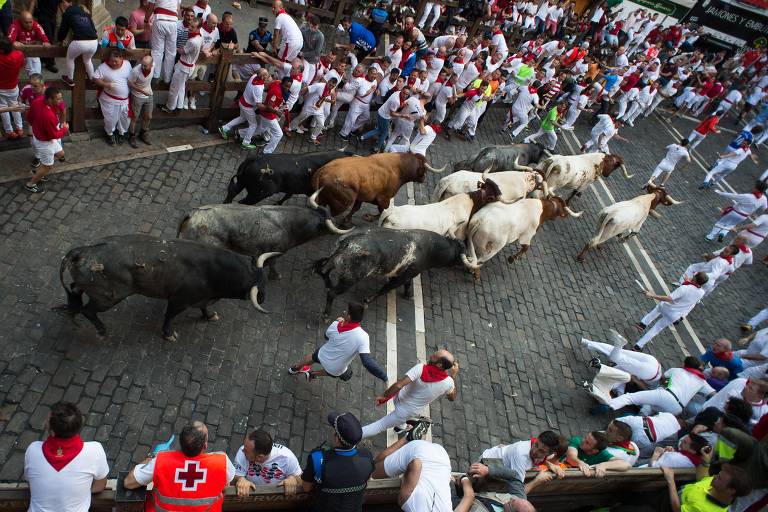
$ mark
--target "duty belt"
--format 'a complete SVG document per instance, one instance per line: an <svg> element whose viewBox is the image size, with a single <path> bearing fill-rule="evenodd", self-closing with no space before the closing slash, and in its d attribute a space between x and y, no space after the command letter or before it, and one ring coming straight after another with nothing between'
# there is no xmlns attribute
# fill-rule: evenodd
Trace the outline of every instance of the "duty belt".
<svg viewBox="0 0 768 512"><path fill-rule="evenodd" d="M320 490L321 492L331 494L343 494L357 492L364 490L366 487L366 483L357 486L342 488L329 488L321 487Z"/></svg>

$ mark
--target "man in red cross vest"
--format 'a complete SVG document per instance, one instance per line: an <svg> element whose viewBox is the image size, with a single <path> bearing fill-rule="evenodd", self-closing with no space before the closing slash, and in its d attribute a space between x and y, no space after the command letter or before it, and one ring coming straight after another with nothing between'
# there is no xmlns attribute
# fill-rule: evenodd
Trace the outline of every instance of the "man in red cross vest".
<svg viewBox="0 0 768 512"><path fill-rule="evenodd" d="M208 429L202 422L196 421L182 429L179 439L181 451L161 451L153 458L148 458L133 469L125 479L124 484L127 489L135 489L153 483L153 490L148 492L145 504L145 512L173 511L178 512L222 512L223 491L235 475L235 468L225 453L220 452L206 453L208 440Z"/></svg>

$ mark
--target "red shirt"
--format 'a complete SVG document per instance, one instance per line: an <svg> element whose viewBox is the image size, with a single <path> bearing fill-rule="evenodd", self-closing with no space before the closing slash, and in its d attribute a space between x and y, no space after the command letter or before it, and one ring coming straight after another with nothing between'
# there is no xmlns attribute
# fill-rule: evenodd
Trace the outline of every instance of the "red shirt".
<svg viewBox="0 0 768 512"><path fill-rule="evenodd" d="M700 134L705 135L711 132L715 133L714 130L719 121L719 116L713 115L703 121L696 126L695 130Z"/></svg>
<svg viewBox="0 0 768 512"><path fill-rule="evenodd" d="M43 95L32 101L30 108L27 114L27 119L32 128L33 134L39 141L48 141L61 138L68 132L66 130L58 128L59 120L55 109L45 102L45 96Z"/></svg>
<svg viewBox="0 0 768 512"><path fill-rule="evenodd" d="M25 44L28 44L36 42L45 43L49 43L49 40L44 31L38 22L33 21L32 28L29 30L24 29L19 19L14 19L11 25L8 33L8 37L11 43L18 42Z"/></svg>
<svg viewBox="0 0 768 512"><path fill-rule="evenodd" d="M267 87L263 101L264 104L277 110L283 104L283 97L281 83L279 80L273 80ZM263 111L259 110L260 115L266 119L273 120L279 116L276 113Z"/></svg>
<svg viewBox="0 0 768 512"><path fill-rule="evenodd" d="M4 90L17 88L19 81L19 74L25 63L25 58L23 53L17 50L13 50L7 54L0 53L0 89Z"/></svg>
<svg viewBox="0 0 768 512"><path fill-rule="evenodd" d="M760 55L757 50L749 50L744 53L742 57L742 61L741 62L743 67L748 67L752 64L758 59Z"/></svg>
<svg viewBox="0 0 768 512"><path fill-rule="evenodd" d="M633 73L625 77L625 83L620 88L623 92L627 92L634 87L636 83L641 79L641 74Z"/></svg>
<svg viewBox="0 0 768 512"><path fill-rule="evenodd" d="M672 26L668 31L664 37L664 41L671 41L676 48L678 46L682 37L682 32L680 28L676 26Z"/></svg>

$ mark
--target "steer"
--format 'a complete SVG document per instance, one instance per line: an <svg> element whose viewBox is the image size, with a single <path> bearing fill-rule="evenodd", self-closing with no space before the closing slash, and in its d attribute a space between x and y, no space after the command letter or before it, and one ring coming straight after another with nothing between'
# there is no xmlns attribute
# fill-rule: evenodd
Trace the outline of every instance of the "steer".
<svg viewBox="0 0 768 512"><path fill-rule="evenodd" d="M379 226L396 229L421 229L434 232L441 235L460 240L464 240L466 233L466 226L472 215L489 203L499 200L501 193L499 188L493 180L488 179L484 181L477 182L477 189L467 194L459 194L437 203L418 205L391 206L382 213Z"/></svg>
<svg viewBox="0 0 768 512"><path fill-rule="evenodd" d="M646 186L647 194L640 195L626 201L615 203L602 209L599 214L598 219L599 230L595 237L588 241L576 258L577 262L583 262L588 251L594 247L598 247L603 243L614 237L618 237L620 242L625 242L630 238L638 233L649 214L658 217L662 216L654 209L661 204L668 206L682 203L673 198L662 188L650 184Z"/></svg>
<svg viewBox="0 0 768 512"><path fill-rule="evenodd" d="M362 157L351 157L337 159L319 169L312 177L312 185L315 190L322 189L318 202L323 205L329 205L332 215L337 216L352 207L342 224L346 227L350 227L352 215L359 210L363 202L376 204L380 214L376 216L366 214L365 219L371 221L379 216L389 205L391 200L403 184L416 181L424 183L426 176L426 171L441 172L446 168L436 169L430 166L422 155L407 153L385 153Z"/></svg>
<svg viewBox="0 0 768 512"><path fill-rule="evenodd" d="M226 248L240 253L253 256L269 252L286 252L315 238L328 234L343 234L349 231L340 229L335 226L328 210L317 205L316 200L319 190L308 199L309 208L301 206L274 205L251 206L235 204L206 205L196 208L181 221L178 231L178 237ZM279 274L275 268L276 257L269 260L269 279L279 279Z"/></svg>
<svg viewBox="0 0 768 512"><path fill-rule="evenodd" d="M268 313L262 306L266 277L263 265L267 259L281 253L265 253L256 258L245 256L222 248L191 241L174 239L166 240L146 235L125 235L108 237L97 241L92 245L72 248L63 259L60 268L60 280L67 296L67 304L54 309L73 317L81 312L95 327L102 337L108 330L98 317L98 313L107 311L129 296L136 294L168 300L162 331L165 340L176 341L177 333L172 331L171 320L188 307L199 307L205 319L215 321L219 319L217 313L209 311L209 306L221 299L249 299L259 312ZM66 286L64 275L67 270L72 278L72 283ZM88 303L83 305L83 293L89 297Z"/></svg>
<svg viewBox="0 0 768 512"><path fill-rule="evenodd" d="M463 170L470 170L476 172L482 172L488 168L492 172L522 170L532 171L530 165L538 163L543 156L553 156L543 146L531 143L520 143L520 144L488 146L482 149L470 158L454 164L454 171Z"/></svg>
<svg viewBox="0 0 768 512"><path fill-rule="evenodd" d="M324 317L329 317L334 298L343 293L360 281L372 275L380 275L388 279L387 283L372 297L367 298L366 303L402 285L404 298L410 295L412 279L427 269L461 264L461 257L466 254L462 241L450 239L429 231L419 230L396 230L375 227L356 231L339 238L334 251L329 257L314 261L314 271L324 279L327 295Z"/></svg>
<svg viewBox="0 0 768 512"><path fill-rule="evenodd" d="M548 186L549 191L553 193L560 189L568 189L573 191L566 201L567 205L574 196L580 196L583 191L600 176L607 178L614 170L620 168L627 180L634 176L628 174L622 157L603 153L590 153L577 155L556 155L543 160L538 165L536 170L542 174Z"/></svg>
<svg viewBox="0 0 768 512"><path fill-rule="evenodd" d="M498 186L501 192L500 200L509 203L525 197L534 190L542 186L543 178L541 174L534 172L505 171L493 174L493 180ZM489 170L484 173L480 173L469 171L457 171L441 179L433 192L432 201L438 202L459 194L469 193L477 188L477 183L487 179Z"/></svg>
<svg viewBox="0 0 768 512"><path fill-rule="evenodd" d="M508 244L518 241L521 247L517 253L508 257L509 264L524 254L529 248L532 239L543 222L568 216L579 217L581 213L570 210L562 198L550 195L542 199L521 199L513 204L493 203L480 210L470 221L467 230L467 256L462 256L462 261L466 267L474 273L476 280L480 275L479 270L482 264L490 259Z"/></svg>
<svg viewBox="0 0 768 512"><path fill-rule="evenodd" d="M247 189L247 194L240 204L253 205L274 194L281 192L285 194L276 204L282 204L294 194L301 194L309 196L314 191L310 181L313 173L327 163L338 158L354 154L342 149L332 151L301 154L268 154L246 159L238 168L236 175L231 178L224 203L230 203L243 189Z"/></svg>

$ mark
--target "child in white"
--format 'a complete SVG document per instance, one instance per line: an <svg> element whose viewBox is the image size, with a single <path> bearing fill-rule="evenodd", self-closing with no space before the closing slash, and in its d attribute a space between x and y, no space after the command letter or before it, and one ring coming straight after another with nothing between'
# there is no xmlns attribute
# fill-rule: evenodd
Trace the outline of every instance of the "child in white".
<svg viewBox="0 0 768 512"><path fill-rule="evenodd" d="M685 159L686 162L691 163L691 158L686 146L688 145L688 139L682 139L679 144L671 144L666 147L667 152L663 160L657 165L648 181L648 184L654 184L654 180L663 174L660 185L664 186L679 161Z"/></svg>

